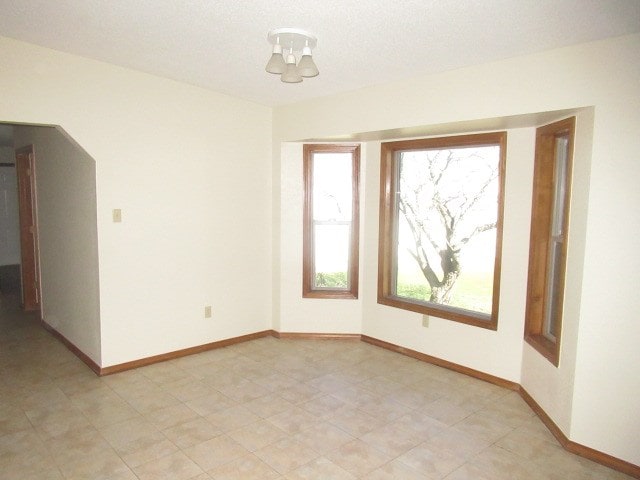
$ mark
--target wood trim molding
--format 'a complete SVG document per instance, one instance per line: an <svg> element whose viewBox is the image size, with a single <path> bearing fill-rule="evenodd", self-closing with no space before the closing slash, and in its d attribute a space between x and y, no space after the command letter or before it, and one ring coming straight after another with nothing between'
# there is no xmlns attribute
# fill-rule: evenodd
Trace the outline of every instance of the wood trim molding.
<svg viewBox="0 0 640 480"><path fill-rule="evenodd" d="M518 391L521 386L514 382L473 369L410 349L377 339L363 334L361 337L362 341L382 348L411 357L424 362L432 364L488 382L511 390Z"/></svg>
<svg viewBox="0 0 640 480"><path fill-rule="evenodd" d="M624 473L635 478L640 478L640 466L638 466L594 449L570 440L553 421L542 408L524 388L520 385L519 392L523 399L530 407L554 436L565 450L595 462Z"/></svg>
<svg viewBox="0 0 640 480"><path fill-rule="evenodd" d="M100 369L99 375L103 376L137 368L178 358L240 343L273 335L274 330L267 330L213 342L153 356L147 357L132 361L114 365Z"/></svg>
<svg viewBox="0 0 640 480"><path fill-rule="evenodd" d="M101 367L96 363L87 355L83 352L74 344L49 324L42 318L40 318L41 326L59 340L75 355L89 367L92 371L98 375L101 375Z"/></svg>
<svg viewBox="0 0 640 480"><path fill-rule="evenodd" d="M315 333L293 332L281 332L273 331L272 336L279 339L294 339L317 340L340 340L361 341L361 334L332 333Z"/></svg>

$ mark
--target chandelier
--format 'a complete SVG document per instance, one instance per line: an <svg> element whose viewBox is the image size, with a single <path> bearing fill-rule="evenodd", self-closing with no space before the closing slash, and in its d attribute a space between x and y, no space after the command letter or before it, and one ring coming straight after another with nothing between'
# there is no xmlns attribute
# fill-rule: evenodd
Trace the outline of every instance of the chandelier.
<svg viewBox="0 0 640 480"><path fill-rule="evenodd" d="M281 28L272 30L268 34L268 40L273 46L272 55L265 68L267 72L281 75L281 81L287 83L297 83L302 82L303 78L308 78L317 76L320 73L312 58L312 49L317 45L317 38L305 30L293 28ZM298 62L294 52L301 52L301 56Z"/></svg>

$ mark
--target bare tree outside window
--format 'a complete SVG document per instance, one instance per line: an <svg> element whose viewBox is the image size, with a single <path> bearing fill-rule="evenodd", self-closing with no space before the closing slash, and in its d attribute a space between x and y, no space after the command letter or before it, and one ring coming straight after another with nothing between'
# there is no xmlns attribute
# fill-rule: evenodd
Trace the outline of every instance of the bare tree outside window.
<svg viewBox="0 0 640 480"><path fill-rule="evenodd" d="M447 317L450 312L455 317L472 317L474 322L486 323L492 319L497 308L496 295L499 238L501 206L501 179L502 153L501 144L492 136L490 141L471 142L468 137L463 137L460 146L454 143L455 137L446 137L443 147L433 144L435 139L428 139L422 149L417 141L393 142L383 162L383 175L386 174L389 192L382 219L387 222L384 254L382 267L387 280L382 286L392 303L410 302L417 304L408 309Z"/></svg>

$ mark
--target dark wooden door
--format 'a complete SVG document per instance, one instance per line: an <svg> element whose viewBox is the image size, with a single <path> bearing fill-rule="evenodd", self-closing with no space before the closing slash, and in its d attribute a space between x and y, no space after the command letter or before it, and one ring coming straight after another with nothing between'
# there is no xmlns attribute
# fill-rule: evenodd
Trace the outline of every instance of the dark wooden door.
<svg viewBox="0 0 640 480"><path fill-rule="evenodd" d="M31 145L16 150L16 168L18 183L21 259L22 302L24 310L38 310L40 306L40 283L38 237L36 217L35 184L35 158L33 146Z"/></svg>

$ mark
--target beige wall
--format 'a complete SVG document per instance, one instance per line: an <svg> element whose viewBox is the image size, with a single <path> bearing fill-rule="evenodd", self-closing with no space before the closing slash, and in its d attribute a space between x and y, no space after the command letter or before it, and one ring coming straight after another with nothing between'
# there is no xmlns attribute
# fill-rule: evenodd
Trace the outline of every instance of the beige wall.
<svg viewBox="0 0 640 480"><path fill-rule="evenodd" d="M16 126L14 130L14 142L17 148L33 144L36 160L35 168L37 219L39 239L41 283L41 312L42 318L97 363L101 362L100 327L100 306L98 276L98 252L96 210L96 181L94 160L67 138L63 132L51 127L38 127Z"/></svg>
<svg viewBox="0 0 640 480"><path fill-rule="evenodd" d="M101 366L107 366L271 328L271 112L269 108L172 81L0 37L0 121L60 125L95 160L96 176L101 342ZM123 223L112 223L113 208L122 208ZM204 305L213 306L213 318L204 319Z"/></svg>
<svg viewBox="0 0 640 480"><path fill-rule="evenodd" d="M499 327L497 332L481 331L476 328L432 318L424 329L421 316L375 304L374 277L377 270L376 246L377 230L376 144L367 145L364 223L364 287L362 324L364 333L521 383L572 440L640 465L640 420L635 399L640 397L639 354L640 322L636 322L640 299L635 290L640 281L640 260L634 240L640 233L640 218L631 206L640 204L640 191L633 183L640 174L638 126L640 69L636 54L640 49L640 35L631 35L398 82L277 108L274 112L274 142L386 138L447 133L506 128L509 132L503 273ZM554 119L554 110L556 118L578 111L577 169L572 217L562 356L560 368L553 367L522 341L522 317L526 292L526 272L533 143L534 127ZM281 265L280 286L301 282L297 271L291 279L283 265L290 261L282 255L274 260ZM287 310L284 295L280 295L281 323L294 330L298 318L285 318ZM283 204L277 214L284 230L288 207ZM274 158L275 168L283 168L292 158ZM284 237L277 252L289 252Z"/></svg>

